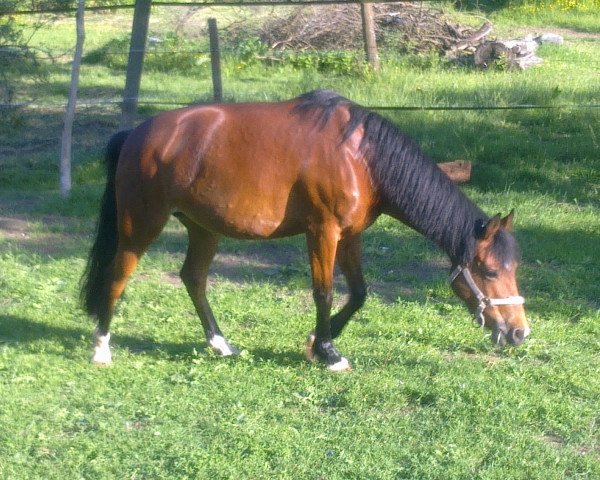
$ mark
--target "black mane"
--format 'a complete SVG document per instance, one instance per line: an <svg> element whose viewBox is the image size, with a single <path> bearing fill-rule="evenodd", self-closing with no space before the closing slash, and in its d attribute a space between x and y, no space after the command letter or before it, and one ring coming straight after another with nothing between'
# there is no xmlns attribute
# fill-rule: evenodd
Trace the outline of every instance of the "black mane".
<svg viewBox="0 0 600 480"><path fill-rule="evenodd" d="M373 180L389 210L385 212L401 220L437 244L446 251L453 263L469 264L474 256L475 240L482 226L490 218L470 200L462 192L448 177L420 148L415 142L405 135L391 122L375 112L370 111L331 91L319 90L302 95L296 108L296 112L317 115L319 126L324 126L338 106L347 106L351 116L343 134L343 139L347 138L361 125L364 129L364 136L361 145L369 164ZM503 263L509 263L517 254L516 243L510 234L501 229L494 239L493 251Z"/></svg>

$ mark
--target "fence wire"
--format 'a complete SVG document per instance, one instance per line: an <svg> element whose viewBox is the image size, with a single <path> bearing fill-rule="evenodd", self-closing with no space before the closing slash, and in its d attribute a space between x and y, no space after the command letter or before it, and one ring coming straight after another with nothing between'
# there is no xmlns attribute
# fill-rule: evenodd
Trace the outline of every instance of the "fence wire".
<svg viewBox="0 0 600 480"><path fill-rule="evenodd" d="M152 7L230 7L285 6L296 6L353 4L370 3L374 4L385 3L429 3L437 0L299 0L295 1L291 0L277 0L273 1L265 0L250 1L222 0L214 0L216 1L201 2L193 1L189 2L157 1L152 2ZM46 14L67 14L76 12L76 7L59 7L34 10L19 10L11 12L0 10L0 16L19 15ZM84 9L88 11L131 10L135 8L135 3L122 5L88 6Z"/></svg>
<svg viewBox="0 0 600 480"><path fill-rule="evenodd" d="M178 2L174 1L159 1L153 0L152 7L222 7L295 6L355 4L368 3L376 4L393 3L428 3L434 0L295 0L279 0L271 1L267 0L247 1L226 0ZM600 104L575 104L553 105L517 104L513 105L443 105L421 106L399 105L395 106L385 105L373 105L364 107L377 111L487 111L520 110L557 110L596 109L600 108ZM105 105L119 106L128 101L137 100L137 104L143 106L153 106L180 107L194 104L194 102L174 101L165 101L154 99L145 99L139 98L122 98L110 100L102 99L78 99L76 108L87 108ZM147 49L102 52L106 56L127 56L133 51L147 55L174 54L178 53L203 54L210 54L210 50L159 50L151 48ZM66 106L66 102L42 102L31 101L19 103L0 103L0 111L25 108L56 108ZM62 7L53 9L27 10L21 10L10 12L0 10L0 17L12 15L65 14L75 13L76 8L66 8ZM135 7L133 3L122 5L88 6L85 11L131 10ZM48 58L39 60L54 60L60 57L72 57L69 52L43 49ZM593 63L600 66L600 61Z"/></svg>
<svg viewBox="0 0 600 480"><path fill-rule="evenodd" d="M600 108L600 104L574 104L552 105L520 104L514 105L450 105L420 106L400 105L396 106L380 105L363 105L365 108L376 111L420 111L424 112L429 111L499 111L522 110L591 110ZM66 102L43 102L41 103L32 101L15 104L0 104L0 110L6 110L28 108L57 108L66 106ZM123 102L135 100L135 98L123 98L112 100L105 100L83 99L79 98L77 102L77 108L87 108L105 105L116 106L121 106ZM173 101L167 101L148 99L146 100L137 98L137 104L141 106L151 106L182 107L186 106L210 104L206 102L197 103L195 102Z"/></svg>

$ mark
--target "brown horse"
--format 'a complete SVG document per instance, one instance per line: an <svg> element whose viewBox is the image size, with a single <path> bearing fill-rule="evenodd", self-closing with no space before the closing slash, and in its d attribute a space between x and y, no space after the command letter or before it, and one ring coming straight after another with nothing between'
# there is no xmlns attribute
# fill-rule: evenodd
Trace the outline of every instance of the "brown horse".
<svg viewBox="0 0 600 480"><path fill-rule="evenodd" d="M510 232L513 214L490 218L477 208L421 150L389 121L330 91L316 91L286 102L197 106L161 113L132 130L114 135L107 148L108 179L102 203L97 234L83 279L82 300L87 312L97 318L93 362L110 364L109 327L115 304L143 253L160 233L172 213L187 227L189 242L181 277L200 317L209 345L222 355L236 354L219 329L206 297L207 274L221 236L249 239L265 239L302 234L306 235L316 309L316 327L307 342L307 357L324 362L332 371L349 369L348 361L332 345L350 318L364 303L366 292L361 266L361 232L371 225L380 214L388 214L415 229L440 246L452 261L451 285L481 324L491 328L494 343L520 345L530 332L515 277L519 257L517 245ZM331 317L333 271L336 260L347 281L350 298L340 311Z"/></svg>

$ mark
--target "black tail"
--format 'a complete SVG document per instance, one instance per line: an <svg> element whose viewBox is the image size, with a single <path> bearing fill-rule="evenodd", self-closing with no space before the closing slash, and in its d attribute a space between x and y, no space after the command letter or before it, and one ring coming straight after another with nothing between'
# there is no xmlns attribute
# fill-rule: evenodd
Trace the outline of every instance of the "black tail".
<svg viewBox="0 0 600 480"><path fill-rule="evenodd" d="M105 158L107 174L107 179L104 193L102 199L95 240L90 252L86 268L82 277L80 297L83 308L90 316L97 316L105 309L108 295L107 275L117 250L118 242L117 217L115 190L115 180L117 165L121 149L131 130L125 130L117 133L111 137L107 145Z"/></svg>

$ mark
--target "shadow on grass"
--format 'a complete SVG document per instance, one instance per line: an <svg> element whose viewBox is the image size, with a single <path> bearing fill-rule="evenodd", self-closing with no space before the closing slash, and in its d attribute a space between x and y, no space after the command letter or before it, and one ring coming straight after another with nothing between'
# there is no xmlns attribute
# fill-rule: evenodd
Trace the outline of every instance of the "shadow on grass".
<svg viewBox="0 0 600 480"><path fill-rule="evenodd" d="M0 344L31 344L40 341L56 341L64 347L66 352L74 351L89 343L90 353L92 346L92 334L95 327L93 321L85 321L82 314L81 326L66 327L53 325L31 319L9 315L0 315ZM114 344L126 349L133 353L158 354L158 352L166 352L173 357L190 354L197 347L206 347L206 342L200 338L198 343L180 343L158 342L143 338L119 334L115 339ZM62 351L60 355L66 355Z"/></svg>
<svg viewBox="0 0 600 480"><path fill-rule="evenodd" d="M503 194L508 190L530 194L537 192L542 196L561 202L575 200L581 204L600 205L599 189L600 175L599 149L595 131L592 126L600 117L599 110L574 110L473 112L463 113L445 112L433 118L418 114L390 115L391 119L403 130L417 141L429 155L437 161L453 160L462 158L473 161L472 175L468 185L484 192L495 192Z"/></svg>
<svg viewBox="0 0 600 480"><path fill-rule="evenodd" d="M547 297L560 298L563 303L575 309L598 309L597 286L600 282L600 272L594 256L600 237L592 232L575 229L568 230L540 229L518 229L517 236L524 254L523 265L518 275L521 292L527 297L527 313L542 316L548 313ZM450 264L433 244L413 233L397 234L374 228L365 232L363 242L363 267L370 295L388 304L396 304L399 300L424 304L439 294L434 292L446 285ZM268 242L224 240L219 253L211 266L211 274L238 283L269 283L281 287L310 289L310 271L303 237ZM185 235L174 235L158 248L183 255L186 243ZM336 302L347 293L345 279L336 269L335 284ZM445 303L463 304L453 295L440 301ZM465 319L469 315L465 308Z"/></svg>
<svg viewBox="0 0 600 480"><path fill-rule="evenodd" d="M598 267L596 251L600 241L600 235L592 229L570 228L516 228L516 235L523 253L523 267L534 274L532 278L521 277L521 287L528 299L528 310L538 310L535 299L542 278L562 278L562 284L546 281L543 286L542 296L561 297L575 306L579 302L593 306L599 301L594 286L600 284L600 271ZM397 231L376 226L363 233L363 269L371 292L387 303L393 303L400 299L418 302L426 302L431 291L447 281L449 263L434 245L407 228L398 226ZM223 239L210 271L212 276L220 277L236 283L264 282L283 287L289 286L310 289L310 271L304 237L297 237L266 241L247 241ZM36 262L41 264L59 259L81 259L86 257L92 239L80 233L83 224L68 218L30 215L30 218L51 228L50 232L29 233L27 222L15 218L7 219L0 210L0 228L6 239L0 243L0 252L20 252L33 255ZM165 271L165 280L179 283L178 271L188 245L185 232L165 231L147 253L149 257L164 255L174 256L176 272ZM335 285L339 295L346 291L344 278L337 272ZM576 275L566 289L564 283L571 275Z"/></svg>
<svg viewBox="0 0 600 480"><path fill-rule="evenodd" d="M469 188L502 194L508 189L529 194L538 192L551 202L578 199L579 204L599 205L600 166L597 141L591 126L598 117L597 111L554 112L522 111L474 113L450 112L433 116L422 112L395 114L389 116L424 145L425 149L440 161L461 158L465 152L475 163ZM0 172L0 186L7 185L13 193L0 196L0 216L11 216L22 222L31 221L43 227L35 235L23 236L18 221L8 241L0 243L0 251L15 250L39 254L41 263L47 259L82 258L87 254L102 187L95 182L75 187L72 199L64 202L55 191L47 192L49 160L40 157L23 167L29 160L17 155L18 159ZM399 298L426 302L428 287L446 280L447 265L432 253L433 247L426 241L408 233L395 234L375 227L364 234L365 273L373 292L387 302L394 303ZM560 229L517 229L525 263L541 277L556 269L565 269L565 279L572 264L587 266L585 285L574 281L566 293L559 285L545 284L543 293L554 297L567 295L568 302L582 301L594 306L598 298L589 286L600 284L596 252L600 239L600 234L566 226ZM233 281L254 281L288 285L293 282L311 285L304 239L297 239L268 242L223 241L211 272ZM100 151L97 136L102 137L102 147L111 132L114 119L106 112L98 117L91 109L88 116L81 117L82 132L91 139L89 149ZM164 252L183 257L187 243L184 233L165 232L149 253ZM26 125L51 119L56 124L63 117L57 113L27 112ZM477 91L440 92L441 97L453 98L457 104L469 103ZM26 146L27 138L34 138L41 133L33 128L15 128L14 133L21 132L28 136L25 140L16 138L16 149ZM551 101L552 92L534 92L528 101ZM37 177L43 186L30 195L25 191L35 182ZM532 288L539 284L533 281L530 287L525 281L522 289L536 298ZM581 96L595 98L591 88ZM527 308L538 308L533 301ZM344 285L338 276L336 285ZM149 108L148 114L157 112Z"/></svg>
<svg viewBox="0 0 600 480"><path fill-rule="evenodd" d="M8 345L31 344L41 341L53 340L62 345L66 350L60 354L68 356L70 352L75 351L81 343L82 335L91 338L90 334L91 330L91 323L89 323L90 329L85 329L85 322L83 322L81 327L69 327L57 326L44 322L38 322L32 319L10 315L0 315L0 345L4 344Z"/></svg>
<svg viewBox="0 0 600 480"><path fill-rule="evenodd" d="M9 315L0 315L0 345L30 345L39 342L56 342L65 348L56 354L70 358L80 355L72 353L79 351L83 348L89 348L90 356L92 349L92 333L94 329L94 323L82 321L81 326L66 327L53 325L31 319ZM126 350L131 354L190 361L201 356L206 361L222 362L228 360L213 354L203 336L198 338L198 342L167 342L153 340L137 336L118 334L113 336L111 347ZM283 350L273 351L259 347L249 349L249 353L255 361L266 362L273 362L278 365L283 366L296 365L305 359L301 352ZM51 353L51 349L47 345L43 348L45 353ZM230 360L235 361L235 357Z"/></svg>
<svg viewBox="0 0 600 480"><path fill-rule="evenodd" d="M446 279L451 264L433 253L437 248L425 239L408 230L398 235L372 228L363 233L363 268L370 292L376 295L386 303L394 303L400 298L412 301L425 301L427 297L427 287ZM238 283L251 282L265 282L280 286L299 285L310 290L311 277L305 238L300 235L294 237L272 240L252 241L224 238L219 245L219 251L211 265L210 274ZM182 263L187 245L187 237L185 233L164 232L148 253L157 252L181 255ZM345 279L336 267L335 276L335 286L338 295L347 293Z"/></svg>

